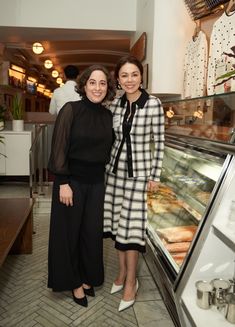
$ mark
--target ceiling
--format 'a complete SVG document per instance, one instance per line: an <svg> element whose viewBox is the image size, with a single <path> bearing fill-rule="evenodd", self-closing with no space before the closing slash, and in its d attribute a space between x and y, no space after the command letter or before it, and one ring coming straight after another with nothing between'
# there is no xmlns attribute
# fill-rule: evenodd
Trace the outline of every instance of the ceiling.
<svg viewBox="0 0 235 327"><path fill-rule="evenodd" d="M10 27L0 27L0 38L1 42L4 46L4 51L3 60L20 66L26 69L28 75L37 78L39 83L43 83L53 90L57 85L55 79L51 76L51 72L54 68L59 71L61 77L63 78L63 69L66 65L71 64L76 65L80 71L92 64L97 63L105 65L109 70L113 70L115 64L120 57L129 53L130 49L130 41L134 32L122 31L89 30L67 29L26 28ZM34 54L32 50L32 44L37 41L41 43L44 48L43 54L38 55ZM44 67L44 61L47 59L52 60L54 66L49 70Z"/></svg>

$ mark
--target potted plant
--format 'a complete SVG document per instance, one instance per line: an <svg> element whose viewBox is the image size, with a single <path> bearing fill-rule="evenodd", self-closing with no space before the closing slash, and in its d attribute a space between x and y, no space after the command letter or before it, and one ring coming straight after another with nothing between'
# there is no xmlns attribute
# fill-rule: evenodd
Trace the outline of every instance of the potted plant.
<svg viewBox="0 0 235 327"><path fill-rule="evenodd" d="M5 122L5 118L6 106L5 106L1 104L0 105L0 130L3 130L4 128L5 123L3 122Z"/></svg>
<svg viewBox="0 0 235 327"><path fill-rule="evenodd" d="M234 64L232 65L233 69L231 71L224 74L220 76L216 79L219 82L214 86L220 86L218 85L224 84L230 80L235 78L235 66ZM223 55L226 55L231 58L235 58L235 46L234 46L232 47L231 48L232 52L231 53L227 53L223 52Z"/></svg>
<svg viewBox="0 0 235 327"><path fill-rule="evenodd" d="M0 130L3 130L5 125L6 114L7 108L4 101L4 95L2 94L0 94Z"/></svg>
<svg viewBox="0 0 235 327"><path fill-rule="evenodd" d="M13 98L12 109L12 117L13 119L12 123L13 131L23 131L24 129L24 119L23 121L24 115L24 110L23 106L22 99L17 93Z"/></svg>

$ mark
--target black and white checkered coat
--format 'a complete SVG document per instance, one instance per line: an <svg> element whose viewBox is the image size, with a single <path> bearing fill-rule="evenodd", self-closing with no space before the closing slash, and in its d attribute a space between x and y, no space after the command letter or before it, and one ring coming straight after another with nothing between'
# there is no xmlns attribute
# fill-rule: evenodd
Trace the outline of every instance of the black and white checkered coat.
<svg viewBox="0 0 235 327"><path fill-rule="evenodd" d="M159 181L161 172L164 149L164 112L159 99L143 91L140 101L137 101L137 108L134 116L130 133L133 175L133 177L147 177L148 180ZM113 126L116 138L112 150L109 171L112 171L117 152L121 142L123 134L122 131L122 124L127 105L124 101L124 97L119 97L112 102L110 109L113 114ZM154 153L151 149L151 142L154 143Z"/></svg>
<svg viewBox="0 0 235 327"><path fill-rule="evenodd" d="M128 117L129 112L127 100L125 95L114 100L109 108L113 114L113 126L116 138L113 145L110 164L106 168L106 188L104 206L104 237L112 237L115 241L115 247L119 250L123 251L130 250L145 251L146 226L147 222L147 182L151 180L159 182L162 164L164 145L164 113L159 99L142 91L140 98L133 104L129 121L130 132L123 143L123 132L126 133L123 123L124 117ZM118 152L120 154L119 161L116 160ZM117 164L115 174L114 171L115 163ZM151 146L154 142L154 152Z"/></svg>

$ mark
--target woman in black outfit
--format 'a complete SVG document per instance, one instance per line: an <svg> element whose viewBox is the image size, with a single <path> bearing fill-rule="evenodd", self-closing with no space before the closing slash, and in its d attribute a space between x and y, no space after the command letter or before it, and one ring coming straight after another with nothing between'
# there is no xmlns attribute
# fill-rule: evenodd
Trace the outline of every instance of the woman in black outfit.
<svg viewBox="0 0 235 327"><path fill-rule="evenodd" d="M109 160L112 137L112 113L101 103L113 99L115 92L109 73L103 66L93 65L85 70L81 75L78 84L78 91L82 97L82 101L70 102L66 103L60 111L55 123L48 169L56 176L53 187L49 243L48 266L48 287L55 291L64 291L71 290L75 302L85 307L88 305L86 295L95 296L93 287L101 285L104 281L102 236L103 230L104 177L105 166Z"/></svg>

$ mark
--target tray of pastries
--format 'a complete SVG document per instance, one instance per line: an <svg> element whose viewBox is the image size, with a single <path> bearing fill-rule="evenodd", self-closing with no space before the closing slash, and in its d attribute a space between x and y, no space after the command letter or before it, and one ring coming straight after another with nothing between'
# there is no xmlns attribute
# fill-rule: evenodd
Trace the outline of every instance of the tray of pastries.
<svg viewBox="0 0 235 327"><path fill-rule="evenodd" d="M178 226L170 227L166 228L156 229L156 231L160 238L163 239L169 243L184 242L191 242L197 229L197 226L193 225L189 225L185 226Z"/></svg>

